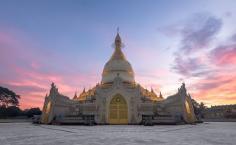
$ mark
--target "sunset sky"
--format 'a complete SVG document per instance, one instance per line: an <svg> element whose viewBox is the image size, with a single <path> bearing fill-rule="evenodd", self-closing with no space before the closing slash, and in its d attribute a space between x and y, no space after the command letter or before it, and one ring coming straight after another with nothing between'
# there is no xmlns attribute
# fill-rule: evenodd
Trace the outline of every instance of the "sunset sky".
<svg viewBox="0 0 236 145"><path fill-rule="evenodd" d="M136 81L148 89L153 88L157 93L162 92L164 97L176 93L182 82L186 83L187 90L195 100L205 102L208 106L224 104L236 104L236 0L230 0L141 0L111 0L107 1L79 0L52 0L48 1L16 0L0 0L0 86L6 87L21 95L20 108L42 107L45 95L49 92L51 82L55 82L61 93L72 98L75 92L80 93L83 88L89 89L101 81L101 75L104 65L110 57L114 49L112 45L116 34L117 27L119 27L122 40L125 45L123 51L134 69Z"/></svg>

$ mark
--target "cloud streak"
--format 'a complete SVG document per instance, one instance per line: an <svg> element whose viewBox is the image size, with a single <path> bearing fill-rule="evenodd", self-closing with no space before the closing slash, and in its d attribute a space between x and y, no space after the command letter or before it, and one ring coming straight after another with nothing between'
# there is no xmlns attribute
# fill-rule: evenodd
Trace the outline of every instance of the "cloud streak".
<svg viewBox="0 0 236 145"><path fill-rule="evenodd" d="M180 46L177 51L174 55L174 64L170 67L175 72L179 74L183 77L183 80L188 80L190 83L189 91L195 99L205 102L207 105L214 104L231 104L236 103L236 77L236 66L235 68L236 60L236 39L235 35L233 35L223 43L218 44L213 40L218 39L217 35L221 30L223 26L223 20L211 15L200 14L193 16L190 22L188 19L186 26L185 24L182 29L178 30L181 37L180 42Z"/></svg>
<svg viewBox="0 0 236 145"><path fill-rule="evenodd" d="M197 77L203 75L210 72L208 71L210 70L206 70L205 67L206 67L200 58L196 57L197 58L188 58L188 57L186 58L182 56L178 56L180 55L176 56L174 62L176 63L172 66L171 70L172 69L176 72L186 77Z"/></svg>
<svg viewBox="0 0 236 145"><path fill-rule="evenodd" d="M235 75L229 74L226 73L228 72L221 73L223 72L220 73L215 75L211 77L207 77L203 79L200 80L194 84L193 84L190 86L197 90L195 91L193 91L193 96L199 100L200 100L207 103L208 105L211 104L235 104L236 102L236 90L235 92L236 84L236 79Z"/></svg>
<svg viewBox="0 0 236 145"><path fill-rule="evenodd" d="M181 38L179 46L180 46L177 50L174 55L174 63L171 68L171 69L185 77L196 77L203 76L211 72L212 71L209 67L208 63L207 62L209 61L207 56L205 55L203 51L208 51L213 40L221 29L223 25L223 23L221 19L205 13L200 13L202 14L196 14L189 19L184 23L182 28L178 30Z"/></svg>
<svg viewBox="0 0 236 145"><path fill-rule="evenodd" d="M210 52L212 59L213 63L215 62L216 64L221 66L222 65L235 65L236 63L236 43L234 44L227 45L221 46L220 46L216 48Z"/></svg>
<svg viewBox="0 0 236 145"><path fill-rule="evenodd" d="M184 27L181 31L182 38L181 43L180 51L182 51L186 54L194 53L195 52L205 48L206 49L207 49L210 43L215 36L220 30L222 26L222 20L213 16L205 14L196 14Z"/></svg>
<svg viewBox="0 0 236 145"><path fill-rule="evenodd" d="M4 31L0 29L0 50L1 48L0 59L1 65L4 70L0 72L1 77L0 80L0 85L4 86L16 91L16 93L21 95L20 106L22 108L38 107L42 107L44 97L48 92L50 88L50 83L55 82L58 87L60 92L71 97L72 97L75 91L81 91L85 87L90 87L98 81L98 77L92 72L90 73L84 74L80 72L66 71L61 72L55 71L51 68L50 63L42 63L45 62L52 62L55 60L61 60L58 58L53 57L49 59L47 53L42 52L38 52L38 49L34 49L34 45L31 45L31 41L27 42L28 39L21 33L17 33L17 30L15 33Z"/></svg>

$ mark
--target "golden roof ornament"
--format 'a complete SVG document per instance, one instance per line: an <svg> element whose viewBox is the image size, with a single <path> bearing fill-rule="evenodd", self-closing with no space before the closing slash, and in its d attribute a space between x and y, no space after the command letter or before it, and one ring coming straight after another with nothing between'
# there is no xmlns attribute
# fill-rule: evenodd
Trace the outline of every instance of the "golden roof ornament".
<svg viewBox="0 0 236 145"><path fill-rule="evenodd" d="M73 99L76 99L77 97L77 91L76 91Z"/></svg>
<svg viewBox="0 0 236 145"><path fill-rule="evenodd" d="M161 91L160 92L159 97L162 98L163 98Z"/></svg>
<svg viewBox="0 0 236 145"><path fill-rule="evenodd" d="M121 38L119 34L119 28L117 28L117 34L115 38L115 44L114 42L115 46L115 50L111 58L112 59L119 59L126 60L126 59L121 49L123 46L123 44Z"/></svg>

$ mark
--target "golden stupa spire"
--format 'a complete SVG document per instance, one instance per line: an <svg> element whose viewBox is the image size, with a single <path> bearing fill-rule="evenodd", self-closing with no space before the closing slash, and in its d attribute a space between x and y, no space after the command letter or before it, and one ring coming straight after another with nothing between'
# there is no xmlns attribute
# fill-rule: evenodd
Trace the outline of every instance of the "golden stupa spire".
<svg viewBox="0 0 236 145"><path fill-rule="evenodd" d="M119 31L119 26L117 29L117 34L115 38L115 50L111 58L112 59L121 59L126 60L126 59L121 49L123 44L122 43L121 36L120 38Z"/></svg>
<svg viewBox="0 0 236 145"><path fill-rule="evenodd" d="M115 48L117 49L121 49L122 43L119 33L119 26L117 29L117 34L115 40Z"/></svg>

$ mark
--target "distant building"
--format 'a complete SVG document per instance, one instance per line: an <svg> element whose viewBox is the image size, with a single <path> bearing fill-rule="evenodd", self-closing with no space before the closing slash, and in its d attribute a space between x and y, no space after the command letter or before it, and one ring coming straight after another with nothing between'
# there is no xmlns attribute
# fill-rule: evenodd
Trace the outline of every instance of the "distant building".
<svg viewBox="0 0 236 145"><path fill-rule="evenodd" d="M179 88L177 93L164 99L161 93L158 96L153 90L149 91L136 82L134 72L132 67L121 50L122 42L118 32L115 41L115 50L109 61L105 65L102 75L102 81L91 89L87 90L84 89L80 95L74 94L76 95L72 99L59 93L59 92L54 83L52 83L49 95L45 97L45 102L44 102L42 118L41 122L46 124L55 123L72 124L70 123L83 124L147 124L170 123L177 123L181 122L188 123L194 123L196 120L190 95L188 95L184 84Z"/></svg>
<svg viewBox="0 0 236 145"><path fill-rule="evenodd" d="M206 119L226 119L235 118L236 120L236 104L232 105L227 105L211 106L210 108L206 108L203 112L203 117Z"/></svg>

